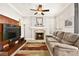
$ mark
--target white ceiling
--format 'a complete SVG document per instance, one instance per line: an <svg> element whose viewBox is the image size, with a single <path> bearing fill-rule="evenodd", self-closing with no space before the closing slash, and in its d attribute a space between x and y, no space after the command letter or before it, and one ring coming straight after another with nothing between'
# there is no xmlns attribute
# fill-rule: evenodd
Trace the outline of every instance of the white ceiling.
<svg viewBox="0 0 79 59"><path fill-rule="evenodd" d="M9 3L11 4L7 4L16 11L22 16L24 17L27 16L34 16L34 14L35 12L30 10L30 9L34 9L40 4L34 3ZM42 3L44 9L49 9L51 11L47 12L44 12L45 16L54 16L58 14L62 11L69 5L71 4L69 3ZM40 14L39 13L39 15L40 15Z"/></svg>

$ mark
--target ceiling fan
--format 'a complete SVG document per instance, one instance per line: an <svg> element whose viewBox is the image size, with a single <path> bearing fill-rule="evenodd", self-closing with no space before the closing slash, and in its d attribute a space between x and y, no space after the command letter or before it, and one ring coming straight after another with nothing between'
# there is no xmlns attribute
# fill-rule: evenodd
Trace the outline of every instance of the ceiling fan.
<svg viewBox="0 0 79 59"><path fill-rule="evenodd" d="M43 15L45 14L42 12L48 12L49 10L50 9L45 9L45 11L42 7L42 5L38 5L37 9L31 9L29 10L36 11L34 14L35 15L39 13L39 12Z"/></svg>

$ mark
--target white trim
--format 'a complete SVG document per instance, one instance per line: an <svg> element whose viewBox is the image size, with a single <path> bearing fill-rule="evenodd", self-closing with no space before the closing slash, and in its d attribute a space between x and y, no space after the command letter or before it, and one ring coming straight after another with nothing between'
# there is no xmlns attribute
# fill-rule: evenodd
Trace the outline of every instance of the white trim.
<svg viewBox="0 0 79 59"><path fill-rule="evenodd" d="M31 40L36 40L33 38L25 38L25 40L28 40L26 41Z"/></svg>

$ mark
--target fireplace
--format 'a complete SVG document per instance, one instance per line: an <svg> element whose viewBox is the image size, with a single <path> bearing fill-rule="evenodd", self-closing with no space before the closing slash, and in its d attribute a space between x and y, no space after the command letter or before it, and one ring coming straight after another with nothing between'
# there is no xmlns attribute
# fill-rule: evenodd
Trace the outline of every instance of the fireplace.
<svg viewBox="0 0 79 59"><path fill-rule="evenodd" d="M45 40L45 36L47 31L45 30L48 28L44 27L31 27L32 29L32 38L35 40Z"/></svg>
<svg viewBox="0 0 79 59"><path fill-rule="evenodd" d="M45 36L45 30L41 29L36 30L34 31L35 33L35 39L38 40L43 40Z"/></svg>
<svg viewBox="0 0 79 59"><path fill-rule="evenodd" d="M38 40L43 40L44 38L44 33L35 33L35 39Z"/></svg>

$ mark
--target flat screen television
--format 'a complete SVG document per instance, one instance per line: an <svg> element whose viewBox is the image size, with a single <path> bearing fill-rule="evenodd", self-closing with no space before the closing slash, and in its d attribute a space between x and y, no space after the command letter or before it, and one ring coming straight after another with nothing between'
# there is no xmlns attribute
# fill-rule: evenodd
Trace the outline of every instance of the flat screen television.
<svg viewBox="0 0 79 59"><path fill-rule="evenodd" d="M3 27L3 39L8 40L15 41L16 40L20 37L21 33L21 28L16 26L15 25L11 26L8 24L4 24Z"/></svg>
<svg viewBox="0 0 79 59"><path fill-rule="evenodd" d="M15 32L8 32L8 39L12 39L12 40L17 38L17 36Z"/></svg>

